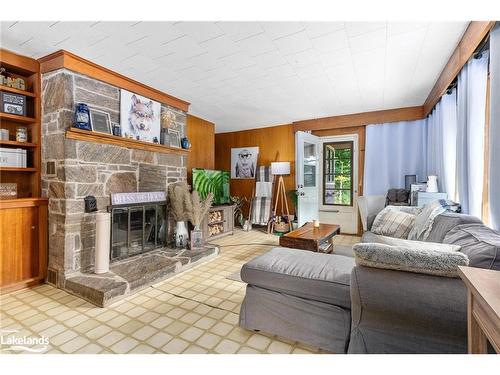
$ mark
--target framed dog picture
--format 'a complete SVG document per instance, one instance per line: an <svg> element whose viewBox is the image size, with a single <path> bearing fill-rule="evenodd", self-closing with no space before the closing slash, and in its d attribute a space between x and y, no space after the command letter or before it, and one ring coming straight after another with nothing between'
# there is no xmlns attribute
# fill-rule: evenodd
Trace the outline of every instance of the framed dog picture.
<svg viewBox="0 0 500 375"><path fill-rule="evenodd" d="M160 139L160 123L161 107L160 103L134 93L122 89L120 97L120 119L122 132L122 136L149 142L153 142L154 139Z"/></svg>
<svg viewBox="0 0 500 375"><path fill-rule="evenodd" d="M109 113L102 111L94 109L90 109L91 126L93 131L102 133L111 134L111 124L110 117Z"/></svg>
<svg viewBox="0 0 500 375"><path fill-rule="evenodd" d="M231 179L251 179L255 178L256 167L259 151L259 147L247 147L243 148L231 148Z"/></svg>

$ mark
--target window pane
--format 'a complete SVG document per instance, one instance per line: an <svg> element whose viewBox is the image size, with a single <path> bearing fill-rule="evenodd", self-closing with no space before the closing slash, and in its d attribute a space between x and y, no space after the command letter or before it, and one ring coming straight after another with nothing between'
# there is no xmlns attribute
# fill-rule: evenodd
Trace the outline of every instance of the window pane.
<svg viewBox="0 0 500 375"><path fill-rule="evenodd" d="M324 144L323 161L323 182L324 196L323 203L326 205L352 205L352 168L353 146L352 142L335 142L333 143Z"/></svg>
<svg viewBox="0 0 500 375"><path fill-rule="evenodd" d="M304 150L303 171L304 175L303 177L304 183L304 187L316 187L316 144L304 143Z"/></svg>

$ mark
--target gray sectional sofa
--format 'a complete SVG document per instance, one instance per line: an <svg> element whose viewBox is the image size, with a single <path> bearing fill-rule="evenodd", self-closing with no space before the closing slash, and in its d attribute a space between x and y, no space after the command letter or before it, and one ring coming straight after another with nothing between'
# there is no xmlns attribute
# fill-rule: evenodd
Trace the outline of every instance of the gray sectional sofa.
<svg viewBox="0 0 500 375"><path fill-rule="evenodd" d="M241 277L248 285L240 314L240 324L243 328L263 331L318 347L334 353L467 353L467 307L466 290L461 279L374 268L356 265L352 252L343 248L336 254L323 254L294 249L275 248L242 266ZM432 242L457 244L462 246L461 251L469 256L470 266L500 270L500 234L483 225L478 219L471 216L445 212L436 218L428 240ZM384 237L368 231L362 236L362 242L375 242L384 243Z"/></svg>

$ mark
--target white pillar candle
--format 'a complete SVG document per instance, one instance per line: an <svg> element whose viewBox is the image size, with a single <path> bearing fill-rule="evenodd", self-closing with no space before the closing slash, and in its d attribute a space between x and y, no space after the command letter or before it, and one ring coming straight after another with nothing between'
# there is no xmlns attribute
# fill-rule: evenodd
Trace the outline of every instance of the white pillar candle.
<svg viewBox="0 0 500 375"><path fill-rule="evenodd" d="M100 274L105 273L109 271L110 255L110 213L101 212L96 214L96 228L95 251L95 273Z"/></svg>

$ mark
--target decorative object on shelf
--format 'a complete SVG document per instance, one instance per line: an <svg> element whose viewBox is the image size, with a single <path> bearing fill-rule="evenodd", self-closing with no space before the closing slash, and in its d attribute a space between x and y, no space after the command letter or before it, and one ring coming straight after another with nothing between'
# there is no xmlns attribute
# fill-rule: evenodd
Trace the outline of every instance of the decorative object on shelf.
<svg viewBox="0 0 500 375"><path fill-rule="evenodd" d="M15 183L2 183L4 182L0 183L0 200L15 199L17 198L17 184Z"/></svg>
<svg viewBox="0 0 500 375"><path fill-rule="evenodd" d="M193 191L190 196L186 196L186 204L188 208L187 214L189 220L194 227L194 229L191 233L191 249L198 249L203 247L204 245L203 231L201 230L200 226L203 219L209 210L212 204L213 200L213 193L209 193L204 200L201 200L199 195L197 191Z"/></svg>
<svg viewBox="0 0 500 375"><path fill-rule="evenodd" d="M289 213L288 203L286 193L283 177L283 175L290 175L290 162L271 162L271 173L275 176L279 176L278 183L275 200L275 204L273 213L273 217L277 217L277 211L278 203L281 199L281 213L282 217L285 217L285 211L286 213L286 220L287 228L286 232L290 230L289 219L290 214ZM272 222L271 231L276 230L276 221ZM286 208L286 211L283 209Z"/></svg>
<svg viewBox="0 0 500 375"><path fill-rule="evenodd" d="M187 137L183 137L181 140L181 147L184 149L188 149L192 146L191 145Z"/></svg>
<svg viewBox="0 0 500 375"><path fill-rule="evenodd" d="M167 128L163 128L161 129L160 140L160 144L167 145L169 145L169 137L168 130Z"/></svg>
<svg viewBox="0 0 500 375"><path fill-rule="evenodd" d="M411 190L411 185L416 183L417 179L417 176L415 175L405 175L405 189L409 191Z"/></svg>
<svg viewBox="0 0 500 375"><path fill-rule="evenodd" d="M97 202L95 197L89 195L84 198L84 209L86 213L89 213L97 211Z"/></svg>
<svg viewBox="0 0 500 375"><path fill-rule="evenodd" d="M3 140L7 140L8 142L9 138L9 129L0 129L0 139Z"/></svg>
<svg viewBox="0 0 500 375"><path fill-rule="evenodd" d="M27 168L27 152L25 149L17 148L18 149L10 148L0 148L0 166L2 167Z"/></svg>
<svg viewBox="0 0 500 375"><path fill-rule="evenodd" d="M320 223L319 220L315 219L313 221L313 226L314 228L318 228L320 227Z"/></svg>
<svg viewBox="0 0 500 375"><path fill-rule="evenodd" d="M18 89L21 90L25 91L26 89L26 83L24 79L19 77L14 80L14 85L13 87Z"/></svg>
<svg viewBox="0 0 500 375"><path fill-rule="evenodd" d="M92 108L90 111L91 126L93 131L98 132L109 134L112 134L111 127L111 122L109 113Z"/></svg>
<svg viewBox="0 0 500 375"><path fill-rule="evenodd" d="M24 95L17 94L6 92L0 92L1 111L5 113L13 114L22 116L26 116L26 96Z"/></svg>
<svg viewBox="0 0 500 375"><path fill-rule="evenodd" d="M170 147L181 148L180 137L179 131L171 129L168 129L169 145Z"/></svg>
<svg viewBox="0 0 500 375"><path fill-rule="evenodd" d="M84 103L77 103L76 106L75 110L75 114L74 127L84 130L86 130L91 131L92 129L90 121L90 114L88 105Z"/></svg>
<svg viewBox="0 0 500 375"><path fill-rule="evenodd" d="M417 202L418 192L426 192L427 188L427 184L425 183L415 183L410 185L410 205L412 206L416 206Z"/></svg>
<svg viewBox="0 0 500 375"><path fill-rule="evenodd" d="M175 124L176 116L174 112L166 108L162 108L161 117L161 122L162 128L173 128Z"/></svg>
<svg viewBox="0 0 500 375"><path fill-rule="evenodd" d="M7 78L5 74L6 73L6 69L2 67L0 67L0 85L7 85Z"/></svg>
<svg viewBox="0 0 500 375"><path fill-rule="evenodd" d="M154 137L153 142L153 143L158 144L159 144L158 138L156 137Z"/></svg>
<svg viewBox="0 0 500 375"><path fill-rule="evenodd" d="M27 128L25 127L18 127L16 131L16 141L22 143L24 143L28 141L28 135Z"/></svg>
<svg viewBox="0 0 500 375"><path fill-rule="evenodd" d="M112 132L114 136L116 136L121 137L122 135L121 131L121 127L119 125L115 124L114 124L112 128Z"/></svg>
<svg viewBox="0 0 500 375"><path fill-rule="evenodd" d="M255 178L255 174L259 151L259 147L248 147L244 148L231 148L231 178L236 179L251 179Z"/></svg>
<svg viewBox="0 0 500 375"><path fill-rule="evenodd" d="M153 138L160 138L160 123L161 107L160 103L150 99L123 89L121 89L120 102L120 112L121 126L124 131L130 134L135 138L139 136L142 141L153 142Z"/></svg>
<svg viewBox="0 0 500 375"><path fill-rule="evenodd" d="M438 192L437 178L438 177L434 175L430 175L428 176L427 187L426 192L434 193Z"/></svg>

